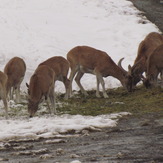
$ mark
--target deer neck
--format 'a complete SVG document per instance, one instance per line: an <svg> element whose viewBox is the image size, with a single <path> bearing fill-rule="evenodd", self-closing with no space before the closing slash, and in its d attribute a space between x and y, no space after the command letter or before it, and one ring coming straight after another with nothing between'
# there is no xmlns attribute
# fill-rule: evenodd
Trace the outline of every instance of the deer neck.
<svg viewBox="0 0 163 163"><path fill-rule="evenodd" d="M136 63L134 65L132 69L132 73L137 74L142 74L145 70L146 72L146 60L147 59L143 58Z"/></svg>
<svg viewBox="0 0 163 163"><path fill-rule="evenodd" d="M112 73L110 75L114 77L120 81L122 83L124 79L126 71L125 73L124 70L123 70L119 67L117 65L113 67L115 68L112 69Z"/></svg>

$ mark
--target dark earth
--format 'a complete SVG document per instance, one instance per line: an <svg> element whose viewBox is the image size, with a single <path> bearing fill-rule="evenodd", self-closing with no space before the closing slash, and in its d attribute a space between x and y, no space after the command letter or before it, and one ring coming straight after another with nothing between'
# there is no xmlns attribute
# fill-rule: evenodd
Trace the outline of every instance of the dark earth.
<svg viewBox="0 0 163 163"><path fill-rule="evenodd" d="M62 163L70 162L76 160L81 162L112 163L159 163L163 162L163 111L159 112L145 113L142 115L139 114L126 116L120 119L117 127L113 128L105 128L100 131L90 131L86 130L82 132L79 136L75 136L72 132L72 137L64 138L42 139L37 140L33 141L12 141L6 142L5 147L1 148L0 146L0 162L5 163L36 163L40 162L55 163L57 162ZM157 25L163 33L163 4L160 3L160 0L131 0L136 7L140 10L144 12L144 15L151 21Z"/></svg>
<svg viewBox="0 0 163 163"><path fill-rule="evenodd" d="M110 163L147 163L159 163L163 162L163 118L157 113L150 113L140 116L134 116L132 115L121 118L119 122L117 127L113 128L106 128L101 131L88 131L86 130L81 133L80 136L76 136L67 138L59 138L51 139L51 142L48 143L49 140L45 139L41 139L36 141L21 141L19 142L15 141L11 141L6 144L5 148L0 150L0 157L4 159L3 163L7 162L14 163L33 163L42 162L53 163L60 162L58 163L70 162L74 160L79 160L82 162Z"/></svg>
<svg viewBox="0 0 163 163"><path fill-rule="evenodd" d="M149 20L155 24L156 24L156 25L160 30L161 31L163 32L163 0L128 0L131 1L134 5L134 6L138 8L139 10L144 12L144 14L147 18Z"/></svg>

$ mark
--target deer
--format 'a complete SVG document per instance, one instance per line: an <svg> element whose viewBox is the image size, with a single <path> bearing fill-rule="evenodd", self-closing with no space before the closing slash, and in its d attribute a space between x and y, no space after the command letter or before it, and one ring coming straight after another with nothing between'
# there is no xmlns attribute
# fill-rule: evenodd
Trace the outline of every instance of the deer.
<svg viewBox="0 0 163 163"><path fill-rule="evenodd" d="M20 101L20 86L24 78L26 70L26 65L23 59L18 57L13 57L13 58L9 60L9 62L5 65L4 72L7 76L8 77L6 86L7 88L7 96L9 93L9 99L12 100L14 99L13 96L15 90L16 96L16 102L19 103Z"/></svg>
<svg viewBox="0 0 163 163"><path fill-rule="evenodd" d="M54 114L56 113L55 104L54 83L55 79L55 72L49 66L45 65L40 65L40 67L39 65L32 76L31 76L29 84L26 83L26 85L28 88L28 109L29 117L33 117L37 111L40 103L41 103L45 100L47 104L49 111L51 114L51 109ZM51 103L51 108L48 102L49 99Z"/></svg>
<svg viewBox="0 0 163 163"><path fill-rule="evenodd" d="M1 71L0 72L0 99L2 99L4 105L5 113L5 117L8 118L8 110L7 95L6 85L7 83L7 75L5 74Z"/></svg>
<svg viewBox="0 0 163 163"><path fill-rule="evenodd" d="M106 77L111 76L117 78L121 83L123 87L130 91L130 87L128 87L129 83L128 76L127 72L122 69L117 65L115 63L107 53L103 51L87 46L76 46L67 53L67 60L68 60L70 64L71 72L69 77L70 83L70 94L72 97L72 81L75 76L75 80L81 91L86 97L88 94L82 86L80 81L84 74L85 73L95 74L97 82L96 97L100 98L99 88L99 84L101 84L104 98L108 98L108 96L105 89L105 83L103 77Z"/></svg>
<svg viewBox="0 0 163 163"><path fill-rule="evenodd" d="M144 86L145 84L146 88L155 87L158 85L158 76L160 72L161 76L161 85L163 88L163 75L162 77L163 73L163 44L159 46L158 46L148 58L147 63L147 77L144 82Z"/></svg>
<svg viewBox="0 0 163 163"><path fill-rule="evenodd" d="M56 78L54 79L60 81L64 83L65 89L66 90L65 97L63 97L67 100L69 96L69 88L70 82L68 78L67 77L69 69L69 63L64 57L58 56L54 56L39 64L39 66L42 65L46 65L53 69L54 73L55 71L55 76Z"/></svg>
<svg viewBox="0 0 163 163"><path fill-rule="evenodd" d="M143 41L140 42L138 49L137 56L134 62L134 64L131 68L131 65L128 66L128 75L129 75L132 82L129 83L132 83L132 90L137 84L137 83L144 79L143 73L145 72L146 74L147 70L147 60L148 58L159 45L163 44L163 35L160 34L156 32L151 32L145 37ZM122 63L121 63L123 59L117 64L122 68Z"/></svg>

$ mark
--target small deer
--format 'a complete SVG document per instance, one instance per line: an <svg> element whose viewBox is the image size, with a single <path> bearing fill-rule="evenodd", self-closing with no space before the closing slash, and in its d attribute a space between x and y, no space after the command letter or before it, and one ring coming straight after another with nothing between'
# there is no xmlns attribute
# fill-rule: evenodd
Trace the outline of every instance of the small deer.
<svg viewBox="0 0 163 163"><path fill-rule="evenodd" d="M19 103L20 101L20 86L24 78L26 70L26 65L23 59L22 59L18 57L15 57L11 59L6 65L4 69L4 73L6 74L8 78L7 83L7 94L9 94L10 100L13 100L13 94L15 90L16 93L16 102Z"/></svg>
<svg viewBox="0 0 163 163"><path fill-rule="evenodd" d="M124 88L126 88L129 92L130 90L129 86L128 88L129 83L128 76L127 72L122 69L116 65L109 55L107 53L88 46L77 46L70 50L67 55L67 60L69 61L71 70L70 77L69 76L70 84L70 93L72 96L72 82L75 75L76 75L75 80L81 91L86 95L88 95L86 91L84 89L80 82L81 79L85 72L86 73L90 73L96 75L97 83L96 97L100 97L99 88L99 84L101 84L103 89L103 94L104 98L107 98L108 96L105 89L105 84L103 78L104 77L112 76L116 78L120 81ZM77 76L76 74L77 72Z"/></svg>
<svg viewBox="0 0 163 163"><path fill-rule="evenodd" d="M55 78L56 76L55 80L58 80L63 82L65 87L66 92L65 97L65 99L68 99L69 95L69 88L70 82L68 78L67 77L69 69L69 62L64 58L60 56L54 56L56 57L52 57L43 62L39 64L39 66L42 65L46 65L53 69L53 70L55 73Z"/></svg>
<svg viewBox="0 0 163 163"><path fill-rule="evenodd" d="M40 65L35 71L31 78L30 77L30 81L29 86L26 82L26 84L28 88L28 110L30 117L33 117L37 111L38 110L38 106L44 99L46 100L49 111L51 114L51 109L52 107L53 113L56 113L55 106L55 101L54 88L55 74L54 72L49 66L45 65ZM51 108L50 107L48 101L49 98L51 103Z"/></svg>
<svg viewBox="0 0 163 163"><path fill-rule="evenodd" d="M7 75L5 74L1 71L0 72L0 99L2 99L4 105L5 111L5 117L8 118L8 110L7 95L6 85L7 83Z"/></svg>

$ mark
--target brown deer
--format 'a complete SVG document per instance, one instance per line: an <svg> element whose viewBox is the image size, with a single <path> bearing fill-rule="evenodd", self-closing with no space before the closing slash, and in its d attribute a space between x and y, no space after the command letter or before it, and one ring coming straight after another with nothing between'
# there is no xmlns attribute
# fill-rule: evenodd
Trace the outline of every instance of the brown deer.
<svg viewBox="0 0 163 163"><path fill-rule="evenodd" d="M55 79L63 82L65 87L66 92L65 97L65 99L68 99L69 95L69 88L70 82L68 78L67 80L67 77L69 69L69 62L64 58L60 56L54 56L56 57L52 57L48 59L40 64L38 65L46 65L53 69L53 70L55 73L55 77L56 77Z"/></svg>
<svg viewBox="0 0 163 163"><path fill-rule="evenodd" d="M1 71L0 72L0 99L2 99L4 105L5 111L5 116L7 119L8 115L8 110L7 95L6 87L7 81L7 75L5 74Z"/></svg>
<svg viewBox="0 0 163 163"><path fill-rule="evenodd" d="M10 100L14 99L13 98L13 94L15 90L16 96L16 102L20 102L20 86L24 78L26 70L26 65L23 59L18 57L15 57L11 59L6 65L4 69L4 73L6 74L8 78L7 83L7 94L9 93Z"/></svg>
<svg viewBox="0 0 163 163"><path fill-rule="evenodd" d="M148 88L154 86L156 87L158 83L157 80L158 82L158 76L160 72L161 76L161 84L163 88L163 75L162 77L163 71L163 44L159 46L154 50L154 52L148 57L147 64L147 78L144 82L144 85Z"/></svg>
<svg viewBox="0 0 163 163"><path fill-rule="evenodd" d="M163 35L160 34L156 32L150 32L145 38L139 45L136 59L135 59L134 64L131 68L130 64L128 68L129 68L128 72L130 77L132 76L132 82L129 83L133 83L132 84L133 89L139 81L144 78L143 75L144 72L147 72L147 60L148 58L159 45L163 44ZM119 65L122 69L121 63L122 62L119 62Z"/></svg>
<svg viewBox="0 0 163 163"><path fill-rule="evenodd" d="M50 98L51 106L51 107L54 113L56 113L55 107L55 103L54 88L55 74L54 72L49 66L45 65L40 65L35 71L31 78L30 77L30 81L29 85L27 84L26 84L28 88L28 110L30 117L33 117L35 113L36 113L38 109L38 105L45 99L46 100L49 111L50 113L51 111L48 101Z"/></svg>
<svg viewBox="0 0 163 163"><path fill-rule="evenodd" d="M84 74L85 73L90 73L96 75L97 83L96 97L100 97L99 90L99 84L101 84L103 89L103 95L106 99L108 96L105 90L105 84L103 78L104 77L112 76L118 79L125 88L129 91L130 91L130 88L128 87L129 83L128 76L127 72L126 72L122 69L116 65L109 55L105 52L95 49L91 47L85 46L77 46L69 51L67 55L67 60L69 61L71 70L70 77L69 76L70 82L70 94L72 94L72 81L75 75L76 75L75 80L81 91L86 95L87 95L87 93L84 89L80 82L80 80ZM76 74L77 72L77 76Z"/></svg>

